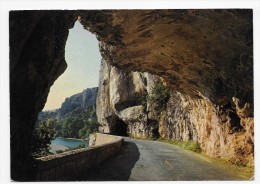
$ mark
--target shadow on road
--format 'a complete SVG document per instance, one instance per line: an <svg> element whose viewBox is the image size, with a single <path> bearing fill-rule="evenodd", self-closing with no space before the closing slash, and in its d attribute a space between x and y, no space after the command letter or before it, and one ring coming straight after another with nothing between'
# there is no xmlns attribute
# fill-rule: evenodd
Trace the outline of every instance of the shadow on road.
<svg viewBox="0 0 260 184"><path fill-rule="evenodd" d="M82 172L76 177L78 178L73 178L74 181L127 181L131 175L131 171L135 164L138 160L140 156L140 154L138 148L135 143L128 142L124 142L121 151L117 154L99 165L94 168L92 168L88 171Z"/></svg>

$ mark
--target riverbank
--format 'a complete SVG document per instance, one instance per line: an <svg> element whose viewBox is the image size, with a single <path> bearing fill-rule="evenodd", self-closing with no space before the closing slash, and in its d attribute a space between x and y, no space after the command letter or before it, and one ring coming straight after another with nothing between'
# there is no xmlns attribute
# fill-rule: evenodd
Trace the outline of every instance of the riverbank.
<svg viewBox="0 0 260 184"><path fill-rule="evenodd" d="M57 153L57 151L64 151L73 149L81 147L88 147L88 142L85 140L78 139L74 138L68 138L58 137L53 140L51 140L50 148L50 152L53 153Z"/></svg>
<svg viewBox="0 0 260 184"><path fill-rule="evenodd" d="M50 148L49 152L53 153L54 154L59 150L65 151L66 150L70 148L63 145L54 144L50 144Z"/></svg>
<svg viewBox="0 0 260 184"><path fill-rule="evenodd" d="M81 141L85 141L89 139L87 138L85 139L73 138L59 137L55 137L56 140L57 138L64 139L74 140Z"/></svg>

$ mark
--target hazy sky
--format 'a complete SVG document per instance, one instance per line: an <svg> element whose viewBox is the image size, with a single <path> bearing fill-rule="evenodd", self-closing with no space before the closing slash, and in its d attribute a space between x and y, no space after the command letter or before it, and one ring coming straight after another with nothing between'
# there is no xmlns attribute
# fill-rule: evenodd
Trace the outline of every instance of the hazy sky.
<svg viewBox="0 0 260 184"><path fill-rule="evenodd" d="M44 110L50 110L60 108L61 104L65 99L65 98L77 93L82 92L84 89L98 86L99 73L101 58L98 46L98 42L94 34L92 34L86 30L84 30L82 25L77 21L74 26L74 28L70 29L68 39L66 43L65 54L65 58L68 66L65 72L56 80L54 84L51 88L47 101L45 105Z"/></svg>

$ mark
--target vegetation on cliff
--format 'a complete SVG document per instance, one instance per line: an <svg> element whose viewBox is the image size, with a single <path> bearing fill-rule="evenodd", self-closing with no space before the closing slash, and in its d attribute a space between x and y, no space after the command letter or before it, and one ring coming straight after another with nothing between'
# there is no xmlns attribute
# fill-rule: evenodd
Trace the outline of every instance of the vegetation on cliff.
<svg viewBox="0 0 260 184"><path fill-rule="evenodd" d="M86 113L77 115L75 114L72 116L67 117L59 121L56 121L53 132L54 131L55 132L54 136L57 137L76 138L85 138L89 136L89 134L95 131L97 131L98 127L98 123L96 119L95 109L93 109L89 108Z"/></svg>
<svg viewBox="0 0 260 184"><path fill-rule="evenodd" d="M62 104L61 108L56 110L46 111L39 113L38 122L42 122L47 124L54 137L77 138L84 138L88 137L91 132L97 131L98 125L96 114L96 107L97 87L93 88L89 88L80 93L74 95L65 99L65 100Z"/></svg>
<svg viewBox="0 0 260 184"><path fill-rule="evenodd" d="M148 100L151 102L152 106L156 112L160 113L164 110L166 109L167 103L170 97L170 95L169 90L161 83L163 82L158 82L152 87L151 92L148 97Z"/></svg>
<svg viewBox="0 0 260 184"><path fill-rule="evenodd" d="M168 88L163 85L161 81L157 82L151 88L151 92L148 94L144 96L139 97L140 104L141 104L143 108L143 112L147 112L147 107L148 101L151 105L151 107L158 115L167 108L167 103L170 97L170 93Z"/></svg>
<svg viewBox="0 0 260 184"><path fill-rule="evenodd" d="M45 155L49 153L49 145L51 144L51 140L56 137L73 138L81 138L85 139L92 133L97 131L99 125L97 121L96 112L96 102L97 88L92 88L84 90L82 93L79 93L67 98L60 109L52 110L48 111L40 112L35 126L33 135L31 152L33 156Z"/></svg>
<svg viewBox="0 0 260 184"><path fill-rule="evenodd" d="M69 113L71 114L69 115L64 118L60 119L54 118L50 118L46 121L40 121L39 125L40 124L44 125L46 127L53 137L77 138L86 138L88 137L90 133L97 131L99 125L97 121L95 108L91 107L90 106L87 110L87 111L79 113L73 112Z"/></svg>

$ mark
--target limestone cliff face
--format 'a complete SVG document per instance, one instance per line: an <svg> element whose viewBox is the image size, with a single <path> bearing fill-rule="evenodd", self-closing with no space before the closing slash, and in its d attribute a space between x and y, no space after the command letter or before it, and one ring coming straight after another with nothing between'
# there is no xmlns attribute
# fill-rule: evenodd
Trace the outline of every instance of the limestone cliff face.
<svg viewBox="0 0 260 184"><path fill-rule="evenodd" d="M37 122L41 121L45 122L49 119L53 119L60 120L70 117L77 117L81 114L88 113L86 112L90 109L96 110L96 100L98 87L93 87L95 88L88 88L84 90L80 93L78 93L66 98L59 109L43 111L39 113Z"/></svg>
<svg viewBox="0 0 260 184"><path fill-rule="evenodd" d="M253 161L253 116L253 37L252 10L244 9L230 10L110 10L100 11L96 10L68 11L18 11L10 12L10 82L11 154L12 180L27 180L32 178L35 170L33 162L29 153L33 127L39 113L43 108L50 88L53 83L66 68L66 63L64 58L65 46L69 28L71 28L79 15L85 28L95 34L100 44L100 51L103 58L110 65L104 64L103 70L107 69L110 72L101 72L102 74L97 105L101 105L99 113L100 121L103 126L102 131L107 132L119 132L126 129L123 125L127 124L132 134L148 135L150 124L160 123L160 135L166 137L185 140L190 139L198 140L202 145L204 151L211 155L229 158L239 158L250 165ZM172 93L164 116L154 117L148 114L148 118L139 116L138 122L136 114L140 113L140 104L135 99L148 91L149 75L137 72L147 72L160 77L166 82ZM175 107L175 102L181 105ZM115 122L123 126L116 126Z"/></svg>
<svg viewBox="0 0 260 184"><path fill-rule="evenodd" d="M96 98L97 94L97 89L96 87L94 88L90 88L86 89L82 92L69 97L65 99L58 111L58 118L61 119L67 116L71 116L69 115L74 111L79 113L80 112L86 112L89 107L95 109Z"/></svg>
<svg viewBox="0 0 260 184"><path fill-rule="evenodd" d="M116 108L117 100L130 99L128 95L133 88L127 88L125 93L123 89L126 83L124 77L114 76L110 83L122 87L121 91L114 86L106 87L108 108L112 122L118 118L127 123L129 132L133 135L148 137L146 125L152 122L159 122L159 130L160 136L171 139L186 140L194 140L201 143L203 151L211 156L225 158L235 162L249 165L253 165L253 148L254 142L253 115L253 55L252 10L136 10L130 11L126 10L112 11L93 11L80 13L82 22L85 28L96 34L100 44L100 49L102 56L109 64L118 69L111 69L110 79L117 70L117 75L124 70L128 74L132 71L147 72L162 77L171 91L171 98L168 103L166 111L156 117L149 113L147 119L140 120L143 115L140 111L141 107L136 105L125 107L120 105L117 107L124 107L124 110ZM105 132L113 132L109 124L116 126L112 123L101 121L105 127ZM136 116L141 117L138 121Z"/></svg>
<svg viewBox="0 0 260 184"><path fill-rule="evenodd" d="M98 93L96 106L97 108L97 114L98 120L101 125L100 132L116 134L126 134L127 130L133 136L146 138L151 137L152 131L155 127L156 124L151 123L152 119L148 121L147 115L144 111L140 99L146 96L149 90L154 84L157 81L161 79L148 73L132 72L127 72L110 65L104 60L102 60Z"/></svg>
<svg viewBox="0 0 260 184"><path fill-rule="evenodd" d="M147 111L145 111L140 99L145 96L151 94L151 90L155 83L162 79L149 73L131 72L126 72L110 65L103 59L101 67L99 89L97 100L97 113L98 121L101 123L100 132L116 134L122 134L122 130L130 136L141 138L152 138L161 137L167 139L185 141L192 140L201 144L202 151L206 154L212 157L218 157L226 159L237 164L248 165L252 166L254 159L254 131L253 118L249 117L245 118L245 113L248 106L240 107L238 100L234 97L232 103L225 106L221 106L214 104L208 99L201 95L197 98L193 98L188 95L184 95L174 90L170 91L171 96L167 104L167 108L159 114L156 114L149 101L147 103ZM119 128L125 124L125 129Z"/></svg>
<svg viewBox="0 0 260 184"><path fill-rule="evenodd" d="M236 105L236 99L233 99L234 103L228 105L233 107L222 107L214 104L202 95L200 99L194 99L189 96L182 95L180 92L172 91L170 100L167 105L167 109L160 118L159 132L161 136L167 139L181 140L183 141L192 140L200 143L203 152L212 157L218 157L226 159L237 164L248 165L252 166L254 163L254 129L253 118L246 118L236 113L238 109L242 109Z"/></svg>

